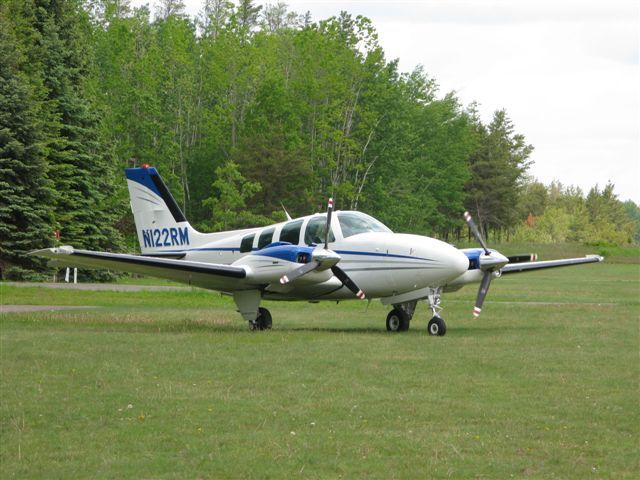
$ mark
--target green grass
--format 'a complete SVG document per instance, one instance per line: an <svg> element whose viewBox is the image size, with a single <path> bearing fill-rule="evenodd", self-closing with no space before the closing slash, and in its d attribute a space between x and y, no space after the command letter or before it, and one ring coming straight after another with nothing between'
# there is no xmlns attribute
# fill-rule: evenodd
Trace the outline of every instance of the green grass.
<svg viewBox="0 0 640 480"><path fill-rule="evenodd" d="M146 277L138 275L128 274L115 278L115 283L122 284L149 285L172 286L182 286L183 284L169 280L165 279L161 279L150 277Z"/></svg>
<svg viewBox="0 0 640 480"><path fill-rule="evenodd" d="M274 318L273 332L249 332L227 297L197 290L174 292L85 292L0 286L1 303L80 305L101 307L80 311L1 315L0 476L6 478L635 478L640 468L639 359L640 270L637 265L601 264L507 276L493 283L481 320L470 319L475 287L443 297L448 334L438 339L426 334L427 309L421 305L408 333L393 335L383 330L387 309L377 302L332 304L268 303Z"/></svg>
<svg viewBox="0 0 640 480"><path fill-rule="evenodd" d="M506 255L510 255L532 253L537 253L540 260L548 260L562 258L582 257L589 254L597 254L606 257L607 263L636 264L640 264L640 247L636 246L611 246L587 245L578 243L544 244L521 243L511 242L506 243L494 242L489 241L489 246L497 250ZM478 248L477 242L463 242L455 245L460 248Z"/></svg>

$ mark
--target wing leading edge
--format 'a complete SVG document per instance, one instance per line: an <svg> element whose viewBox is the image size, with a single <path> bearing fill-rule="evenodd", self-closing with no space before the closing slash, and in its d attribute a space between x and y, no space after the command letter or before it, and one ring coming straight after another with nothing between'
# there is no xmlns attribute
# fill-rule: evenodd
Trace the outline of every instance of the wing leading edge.
<svg viewBox="0 0 640 480"><path fill-rule="evenodd" d="M525 262L505 265L501 270L502 274L517 273L525 271L530 271L549 268L559 267L582 264L602 262L604 257L597 255L588 255L582 258L561 259L545 261Z"/></svg>
<svg viewBox="0 0 640 480"><path fill-rule="evenodd" d="M221 264L215 264L166 258L162 258L74 249L70 247L61 247L57 248L50 248L34 251L29 254L50 259L51 263L61 266L111 269L163 278L204 288L221 291L231 291L242 289L246 282L247 272L245 268Z"/></svg>

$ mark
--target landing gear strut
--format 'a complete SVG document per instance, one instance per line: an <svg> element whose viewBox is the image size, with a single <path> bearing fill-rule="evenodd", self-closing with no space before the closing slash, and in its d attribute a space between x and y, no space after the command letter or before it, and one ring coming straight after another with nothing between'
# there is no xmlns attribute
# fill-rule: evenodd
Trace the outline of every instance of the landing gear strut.
<svg viewBox="0 0 640 480"><path fill-rule="evenodd" d="M266 308L260 307L258 310L258 316L253 322L249 322L250 330L267 330L272 328L272 317L270 313Z"/></svg>

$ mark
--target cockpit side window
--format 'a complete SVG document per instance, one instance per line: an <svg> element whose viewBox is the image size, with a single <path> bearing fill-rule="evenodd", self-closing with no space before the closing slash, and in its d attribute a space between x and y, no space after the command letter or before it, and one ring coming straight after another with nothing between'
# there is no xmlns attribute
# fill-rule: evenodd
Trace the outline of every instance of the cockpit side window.
<svg viewBox="0 0 640 480"><path fill-rule="evenodd" d="M240 252L242 253L251 252L253 243L255 236L255 234L251 234L244 237L243 238L241 242L240 248Z"/></svg>
<svg viewBox="0 0 640 480"><path fill-rule="evenodd" d="M310 219L306 226L304 238L304 242L306 245L315 244L323 244L325 240L326 216L315 216ZM330 227L328 242L335 242L335 237L331 228Z"/></svg>
<svg viewBox="0 0 640 480"><path fill-rule="evenodd" d="M275 227L272 227L267 229L263 230L259 237L258 242L257 248L260 249L273 242L272 241L272 240L275 229Z"/></svg>
<svg viewBox="0 0 640 480"><path fill-rule="evenodd" d="M288 223L283 226L280 234L279 241L288 242L294 245L298 245L300 238L300 232L303 220L296 220Z"/></svg>
<svg viewBox="0 0 640 480"><path fill-rule="evenodd" d="M345 238L358 234L370 232L391 232L391 230L383 224L372 217L359 212L338 212L338 218L344 239Z"/></svg>

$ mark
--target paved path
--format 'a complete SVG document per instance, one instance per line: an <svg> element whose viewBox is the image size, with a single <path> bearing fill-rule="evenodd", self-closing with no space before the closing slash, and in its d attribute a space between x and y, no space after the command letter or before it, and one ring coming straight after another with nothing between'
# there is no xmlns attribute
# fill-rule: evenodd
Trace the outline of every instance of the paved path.
<svg viewBox="0 0 640 480"><path fill-rule="evenodd" d="M75 284L71 283L21 282L1 282L0 289L2 285L21 287L40 287L60 289L92 290L105 291L165 291L190 290L196 287L182 286L169 286L145 285L106 283L79 283Z"/></svg>
<svg viewBox="0 0 640 480"><path fill-rule="evenodd" d="M0 282L0 292L3 285L28 288L35 287L40 287L56 289L90 290L105 291L164 291L191 290L193 287L145 285L97 283L54 283L32 282ZM17 313L71 310L94 309L102 307L90 306L68 306L46 305L0 305L0 313Z"/></svg>

